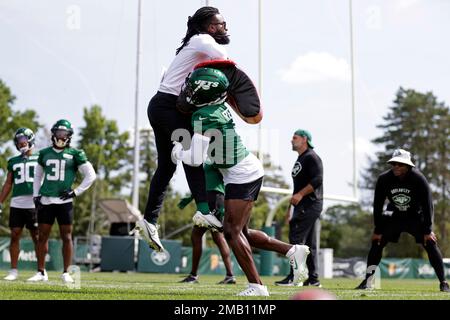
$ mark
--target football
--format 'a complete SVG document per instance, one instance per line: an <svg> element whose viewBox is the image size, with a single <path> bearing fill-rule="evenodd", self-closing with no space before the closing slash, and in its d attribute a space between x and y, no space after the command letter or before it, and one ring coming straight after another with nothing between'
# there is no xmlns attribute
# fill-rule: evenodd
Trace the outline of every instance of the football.
<svg viewBox="0 0 450 320"><path fill-rule="evenodd" d="M336 300L336 296L332 293L322 289L308 289L298 292L291 297L291 300Z"/></svg>

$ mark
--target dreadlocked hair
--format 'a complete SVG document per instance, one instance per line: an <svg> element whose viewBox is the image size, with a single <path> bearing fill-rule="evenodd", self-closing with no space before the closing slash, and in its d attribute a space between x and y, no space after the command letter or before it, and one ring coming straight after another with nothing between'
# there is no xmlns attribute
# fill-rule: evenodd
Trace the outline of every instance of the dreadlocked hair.
<svg viewBox="0 0 450 320"><path fill-rule="evenodd" d="M185 36L182 40L182 45L175 50L177 55L188 43L191 37L206 31L211 18L220 13L218 9L214 7L205 6L197 10L193 16L188 16L187 27L187 31Z"/></svg>

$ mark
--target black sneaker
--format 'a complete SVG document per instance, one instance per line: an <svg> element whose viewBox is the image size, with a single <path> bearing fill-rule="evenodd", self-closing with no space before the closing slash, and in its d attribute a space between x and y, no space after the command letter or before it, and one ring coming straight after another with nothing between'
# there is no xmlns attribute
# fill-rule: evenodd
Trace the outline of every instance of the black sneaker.
<svg viewBox="0 0 450 320"><path fill-rule="evenodd" d="M322 287L321 283L317 280L313 280L307 279L304 283L303 281L303 286L314 286L320 288Z"/></svg>
<svg viewBox="0 0 450 320"><path fill-rule="evenodd" d="M440 291L450 293L450 290L448 282L444 281L440 283Z"/></svg>
<svg viewBox="0 0 450 320"><path fill-rule="evenodd" d="M275 285L280 286L294 286L293 280L293 276L289 275L287 277L282 280L278 281L275 282Z"/></svg>
<svg viewBox="0 0 450 320"><path fill-rule="evenodd" d="M186 277L186 278L180 281L180 283L198 283L198 276L194 276L190 274Z"/></svg>
<svg viewBox="0 0 450 320"><path fill-rule="evenodd" d="M354 289L357 290L367 290L372 289L368 286L367 282L367 279L365 279Z"/></svg>
<svg viewBox="0 0 450 320"><path fill-rule="evenodd" d="M218 283L219 284L236 284L236 280L234 276L226 276L223 280Z"/></svg>

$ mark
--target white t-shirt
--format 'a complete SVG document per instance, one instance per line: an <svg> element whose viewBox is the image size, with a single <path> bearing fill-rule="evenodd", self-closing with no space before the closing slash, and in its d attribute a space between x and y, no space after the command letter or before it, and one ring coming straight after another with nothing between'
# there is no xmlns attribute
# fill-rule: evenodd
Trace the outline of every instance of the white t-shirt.
<svg viewBox="0 0 450 320"><path fill-rule="evenodd" d="M25 209L31 209L35 208L33 197L32 195L22 195L24 196L20 196L12 197L11 200L10 207Z"/></svg>
<svg viewBox="0 0 450 320"><path fill-rule="evenodd" d="M225 46L217 43L211 35L207 34L201 34L192 36L188 43L175 57L162 79L160 84L159 91L170 94L179 95L182 87L188 74L193 71L194 66L202 62L215 59L227 59L228 57Z"/></svg>
<svg viewBox="0 0 450 320"><path fill-rule="evenodd" d="M264 171L263 166L261 162L254 154L250 152L245 158L235 165L229 168L219 168L219 170L222 174L224 183L226 185L230 183L237 184L243 184L252 182L264 176Z"/></svg>

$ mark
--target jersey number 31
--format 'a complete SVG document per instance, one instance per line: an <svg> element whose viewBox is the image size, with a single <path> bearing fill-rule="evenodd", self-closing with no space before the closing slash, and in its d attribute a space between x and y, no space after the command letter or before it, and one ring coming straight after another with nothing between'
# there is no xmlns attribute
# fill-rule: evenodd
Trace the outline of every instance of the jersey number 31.
<svg viewBox="0 0 450 320"><path fill-rule="evenodd" d="M65 179L65 170L66 160L50 159L46 161L46 165L50 168L51 172L47 174L46 178L50 181L64 181Z"/></svg>

